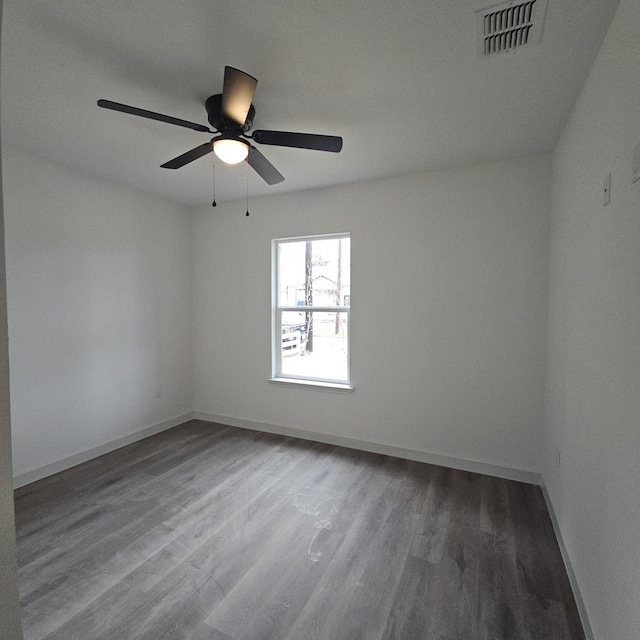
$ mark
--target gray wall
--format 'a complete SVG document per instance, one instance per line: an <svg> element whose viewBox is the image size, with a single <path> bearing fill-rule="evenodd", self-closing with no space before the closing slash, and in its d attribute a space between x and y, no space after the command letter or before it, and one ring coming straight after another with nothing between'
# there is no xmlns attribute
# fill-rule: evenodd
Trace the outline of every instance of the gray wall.
<svg viewBox="0 0 640 640"><path fill-rule="evenodd" d="M0 182L0 636L5 640L18 640L22 638L16 568L14 517L12 473L10 406L9 399L9 363L7 337L7 319L4 237L4 223L2 187ZM0 25L1 27L2 0L0 0ZM2 166L0 153L0 177L2 177Z"/></svg>

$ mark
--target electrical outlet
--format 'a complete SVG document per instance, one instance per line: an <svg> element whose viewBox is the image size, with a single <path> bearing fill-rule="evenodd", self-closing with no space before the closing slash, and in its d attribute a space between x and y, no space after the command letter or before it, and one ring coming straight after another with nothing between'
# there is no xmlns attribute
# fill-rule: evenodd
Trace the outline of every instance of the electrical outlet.
<svg viewBox="0 0 640 640"><path fill-rule="evenodd" d="M556 466L559 467L561 466L561 450L558 446L555 449L555 458Z"/></svg>
<svg viewBox="0 0 640 640"><path fill-rule="evenodd" d="M607 206L610 202L611 180L611 172L605 176L603 190L603 206Z"/></svg>
<svg viewBox="0 0 640 640"><path fill-rule="evenodd" d="M632 163L632 184L640 180L640 142L634 148Z"/></svg>
<svg viewBox="0 0 640 640"><path fill-rule="evenodd" d="M161 384L159 384L155 386L155 390L154 394L156 398L157 398L161 397L163 392Z"/></svg>

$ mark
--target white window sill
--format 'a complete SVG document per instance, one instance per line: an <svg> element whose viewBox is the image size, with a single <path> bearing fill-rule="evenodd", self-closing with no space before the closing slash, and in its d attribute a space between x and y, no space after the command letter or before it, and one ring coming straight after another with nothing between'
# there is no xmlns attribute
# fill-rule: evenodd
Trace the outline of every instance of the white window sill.
<svg viewBox="0 0 640 640"><path fill-rule="evenodd" d="M268 381L273 384L280 386L287 386L291 388L297 387L301 388L341 393L352 393L355 389L351 386L343 383L337 383L309 380L304 380L292 378L283 378L270 378Z"/></svg>

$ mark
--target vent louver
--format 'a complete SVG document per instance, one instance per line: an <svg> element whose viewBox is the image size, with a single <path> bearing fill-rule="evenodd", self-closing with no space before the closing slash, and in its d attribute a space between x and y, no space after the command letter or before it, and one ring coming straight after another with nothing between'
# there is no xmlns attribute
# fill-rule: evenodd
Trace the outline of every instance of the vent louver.
<svg viewBox="0 0 640 640"><path fill-rule="evenodd" d="M528 45L539 44L541 35L547 0L522 0L518 2L508 2L476 12L478 45L478 57L485 58L500 53L511 51Z"/></svg>

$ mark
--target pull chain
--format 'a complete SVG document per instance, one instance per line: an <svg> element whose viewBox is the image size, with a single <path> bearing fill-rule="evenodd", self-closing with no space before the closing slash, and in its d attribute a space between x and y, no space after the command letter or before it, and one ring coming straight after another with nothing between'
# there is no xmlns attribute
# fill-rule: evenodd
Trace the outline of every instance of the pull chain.
<svg viewBox="0 0 640 640"><path fill-rule="evenodd" d="M248 218L249 214L248 201L249 197L248 182L248 162L245 162L245 168L246 188L246 214L245 214Z"/></svg>
<svg viewBox="0 0 640 640"><path fill-rule="evenodd" d="M216 207L217 206L216 197L216 190L215 169L215 153L212 153L213 163L213 198L212 207Z"/></svg>

